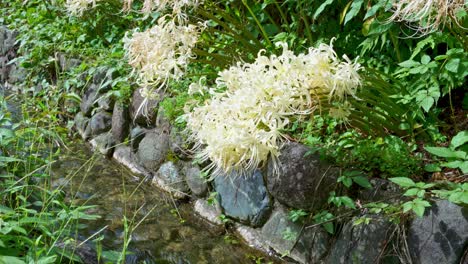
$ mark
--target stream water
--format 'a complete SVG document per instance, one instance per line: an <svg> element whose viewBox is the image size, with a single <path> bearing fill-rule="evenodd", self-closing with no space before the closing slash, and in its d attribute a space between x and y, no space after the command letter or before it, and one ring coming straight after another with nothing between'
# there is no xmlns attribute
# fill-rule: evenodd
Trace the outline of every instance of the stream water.
<svg viewBox="0 0 468 264"><path fill-rule="evenodd" d="M124 217L126 217L129 228L138 225L131 233L131 242L128 248L129 253L125 263L253 263L261 258L261 263L277 262L242 244L238 238L221 228L216 228L201 220L193 212L189 203L177 203L169 196L141 178L134 175L125 167L113 161L92 153L85 144L77 140L70 149L63 154L61 158L52 165L52 188L63 188L69 201L78 204L97 205L87 212L102 216L97 221L86 221L83 229L79 231L80 239L85 239L99 232L92 238L103 237L101 242L104 250L110 250L121 251L125 238Z"/></svg>

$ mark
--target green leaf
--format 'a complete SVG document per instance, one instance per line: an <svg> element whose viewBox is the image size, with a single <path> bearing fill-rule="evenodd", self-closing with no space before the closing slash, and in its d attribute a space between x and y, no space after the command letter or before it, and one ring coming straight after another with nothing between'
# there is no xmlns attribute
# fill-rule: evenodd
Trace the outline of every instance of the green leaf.
<svg viewBox="0 0 468 264"><path fill-rule="evenodd" d="M3 214L14 214L15 212L14 210L9 207L1 205L0 206L0 213Z"/></svg>
<svg viewBox="0 0 468 264"><path fill-rule="evenodd" d="M363 2L363 0L354 0L348 13L346 14L344 22L345 25L353 18L358 14L361 9Z"/></svg>
<svg viewBox="0 0 468 264"><path fill-rule="evenodd" d="M464 204L468 204L468 192L464 191L465 192L459 191L458 191L449 195L448 200L451 202L459 204L460 203Z"/></svg>
<svg viewBox="0 0 468 264"><path fill-rule="evenodd" d="M0 156L0 162L7 162L5 163L14 162L24 162L24 160L19 159L11 157L8 157Z"/></svg>
<svg viewBox="0 0 468 264"><path fill-rule="evenodd" d="M413 60L409 60L402 62L398 64L401 67L408 68L412 68L420 65L422 64L418 62Z"/></svg>
<svg viewBox="0 0 468 264"><path fill-rule="evenodd" d="M420 189L416 188L410 188L412 189L408 189L404 194L404 196L416 196Z"/></svg>
<svg viewBox="0 0 468 264"><path fill-rule="evenodd" d="M465 130L465 131L460 132L452 138L450 145L454 149L468 142L468 131Z"/></svg>
<svg viewBox="0 0 468 264"><path fill-rule="evenodd" d="M405 213L412 209L413 205L413 202L407 202L403 204L403 212Z"/></svg>
<svg viewBox="0 0 468 264"><path fill-rule="evenodd" d="M424 147L424 149L430 153L439 157L450 158L456 158L465 159L466 157L466 153L462 151L455 151L448 148L442 147Z"/></svg>
<svg viewBox="0 0 468 264"><path fill-rule="evenodd" d="M21 259L17 257L11 256L0 256L0 264L25 264L25 262Z"/></svg>
<svg viewBox="0 0 468 264"><path fill-rule="evenodd" d="M415 185L415 182L409 178L405 177L395 177L393 178L389 178L389 180L402 187L411 187Z"/></svg>
<svg viewBox="0 0 468 264"><path fill-rule="evenodd" d="M421 59L421 63L425 65L426 65L430 62L431 58L427 55L423 55Z"/></svg>
<svg viewBox="0 0 468 264"><path fill-rule="evenodd" d="M372 186L368 180L368 178L364 176L357 176L352 178L353 181L362 187L369 189L373 188L372 187Z"/></svg>
<svg viewBox="0 0 468 264"><path fill-rule="evenodd" d="M364 19L365 20L370 17L375 15L378 10L382 7L382 2L378 2L378 3L371 7L366 13Z"/></svg>
<svg viewBox="0 0 468 264"><path fill-rule="evenodd" d="M427 96L420 102L420 106L426 111L424 112L429 112L430 108L434 105L435 101L433 97L429 96Z"/></svg>
<svg viewBox="0 0 468 264"><path fill-rule="evenodd" d="M461 169L462 173L467 174L468 172L468 161L464 161L463 164L462 164L458 167Z"/></svg>
<svg viewBox="0 0 468 264"><path fill-rule="evenodd" d="M425 46L430 44L432 49L436 48L435 47L435 44L434 37L431 35L425 39L421 41L419 41L410 58L411 59L412 59L418 55L423 49Z"/></svg>
<svg viewBox="0 0 468 264"><path fill-rule="evenodd" d="M451 72L456 73L458 72L458 70L460 63L460 59L458 58L451 58L445 65L445 69L446 69Z"/></svg>
<svg viewBox="0 0 468 264"><path fill-rule="evenodd" d="M431 172L440 172L441 170L440 166L436 164L428 164L426 165L425 165L424 169L426 170L424 171Z"/></svg>
<svg viewBox="0 0 468 264"><path fill-rule="evenodd" d="M325 223L324 222L323 226L328 233L333 234L334 234L334 227L333 223L329 222Z"/></svg>
<svg viewBox="0 0 468 264"><path fill-rule="evenodd" d="M444 167L453 168L460 168L458 167L463 166L464 161L459 160L455 160L457 161L454 161L442 163L440 165Z"/></svg>
<svg viewBox="0 0 468 264"><path fill-rule="evenodd" d="M419 217L422 217L424 215L425 207L423 205L419 204L413 204L412 209L415 214Z"/></svg>
<svg viewBox="0 0 468 264"><path fill-rule="evenodd" d="M349 188L352 184L352 180L350 178L346 177L344 177L343 181L342 181L345 186Z"/></svg>
<svg viewBox="0 0 468 264"><path fill-rule="evenodd" d="M345 206L349 208L355 209L356 207L353 200L350 198L346 196L342 196L341 198L340 196L340 199Z"/></svg>
<svg viewBox="0 0 468 264"><path fill-rule="evenodd" d="M328 0L324 2L317 8L317 9L314 14L313 17L314 20L323 12L326 7L327 6L333 3L334 0Z"/></svg>
<svg viewBox="0 0 468 264"><path fill-rule="evenodd" d="M46 257L43 257L39 259L36 263L37 264L46 264L55 263L55 262L57 258L57 256L50 256Z"/></svg>

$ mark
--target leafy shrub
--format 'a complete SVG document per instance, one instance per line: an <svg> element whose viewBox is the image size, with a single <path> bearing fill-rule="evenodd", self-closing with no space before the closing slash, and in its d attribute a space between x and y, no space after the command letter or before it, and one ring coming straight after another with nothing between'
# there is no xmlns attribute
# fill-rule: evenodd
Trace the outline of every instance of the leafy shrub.
<svg viewBox="0 0 468 264"><path fill-rule="evenodd" d="M375 176L382 177L409 177L413 175L417 175L421 170L421 159L412 155L410 150L406 143L399 138L394 136L388 136L384 138L368 138L360 139L356 133L346 132L335 140L330 140L325 146L324 154L335 161L341 166L345 168L356 169L370 173Z"/></svg>

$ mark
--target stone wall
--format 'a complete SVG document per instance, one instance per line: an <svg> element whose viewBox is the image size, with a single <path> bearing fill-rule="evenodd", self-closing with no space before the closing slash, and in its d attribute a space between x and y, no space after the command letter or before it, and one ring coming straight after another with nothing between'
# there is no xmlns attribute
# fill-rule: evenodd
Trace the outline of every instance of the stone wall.
<svg viewBox="0 0 468 264"><path fill-rule="evenodd" d="M193 204L195 213L215 225L225 225L220 216L230 219L230 225L248 244L269 254L283 255L285 260L303 263L407 263L466 263L468 236L468 209L443 201L436 201L425 216L396 225L380 215L373 215L362 209L335 220L337 228L334 236L327 233L322 226L309 222L292 222L288 216L291 209L303 209L313 212L326 207L329 192L335 190L340 169L321 161L318 155L306 155L308 147L295 142L287 143L281 150L278 165L278 174L273 173L274 169L271 160L264 168L249 175L220 175L209 181L202 177L201 168L194 163L180 133L171 126L159 104L164 95L158 100L145 101L140 94L140 89L135 90L129 105L124 105L105 95L112 88L109 84L113 77L111 71L101 70L95 73L90 83L83 90L80 111L75 117L75 128L84 140L89 141L95 150L122 163L157 187L172 194L176 198ZM19 80L10 78L11 66L7 63L15 56L14 39L15 34L0 26L0 81L13 83ZM372 179L373 190L358 191L355 198L363 202L397 199L401 196L400 189L384 179ZM59 64L65 70L79 63L59 55ZM368 217L369 224L353 225L357 217ZM217 203L209 203L214 193Z"/></svg>
<svg viewBox="0 0 468 264"><path fill-rule="evenodd" d="M195 212L215 225L224 225L219 216L223 215L233 222L232 226L247 243L270 254L286 255L288 259L301 263L405 263L411 260L415 263L460 263L468 242L468 208L463 208L445 201L436 201L424 217L408 221L407 225L396 225L381 215L373 215L362 209L337 221L339 227L335 235L330 235L319 225L292 222L288 216L290 209L301 209L312 211L326 207L329 192L335 190L340 169L322 161L318 155L305 155L310 150L302 144L291 142L284 145L278 163L279 174L275 174L271 160L267 166L248 175L219 175L210 181L203 178L200 167L193 163L180 134L167 120L156 99L144 103L138 89L134 91L132 101L128 107L117 103L109 102L114 107L103 107L98 103L107 88L99 87L98 83L107 83L109 76L102 74L103 81L96 77L84 94L80 112L75 119L76 128L84 139L89 140L96 150L126 165L136 172L151 180L154 185L170 193L177 199L184 199L193 204ZM373 190L361 190L357 195L358 201L369 202L395 199L402 194L396 185L382 179L372 179ZM369 224L353 225L359 216L370 219ZM208 200L210 193L216 193L217 204L211 206ZM406 240L400 236L404 233L408 234Z"/></svg>

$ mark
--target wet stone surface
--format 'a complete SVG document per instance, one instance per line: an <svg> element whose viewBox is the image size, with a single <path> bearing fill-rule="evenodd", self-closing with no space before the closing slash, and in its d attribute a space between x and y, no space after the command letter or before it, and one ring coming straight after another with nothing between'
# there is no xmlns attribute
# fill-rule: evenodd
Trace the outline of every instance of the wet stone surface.
<svg viewBox="0 0 468 264"><path fill-rule="evenodd" d="M121 250L124 236L123 219L124 215L131 220L128 224L135 226L141 219L146 218L132 234L132 239L128 251L132 253L126 257L126 263L220 263L233 264L252 263L251 256L263 257L265 262L279 263L244 245L240 244L227 243L224 239L224 235L214 231L210 225L200 219L192 210L190 204L180 204L175 207L171 197L145 183L140 184L141 179L132 174L124 167L99 155L94 155L81 145L75 145L69 154L64 156L52 166L53 175L52 186L64 189L67 194L67 199L76 202L97 205L96 208L89 209L88 213L98 214L103 217L95 221L89 221L82 223L87 225L86 229L82 230L79 236L82 241L102 228L108 226L104 230L103 250ZM86 163L92 166L81 166Z"/></svg>

